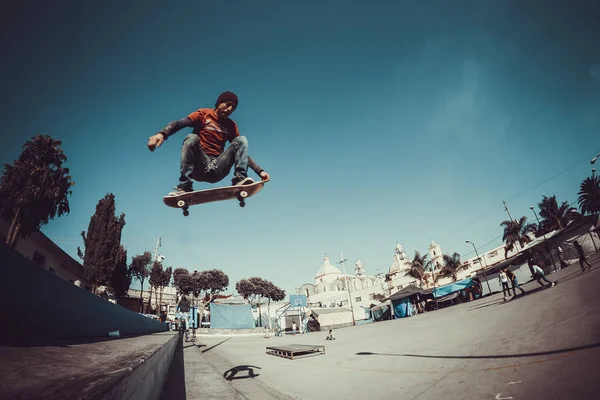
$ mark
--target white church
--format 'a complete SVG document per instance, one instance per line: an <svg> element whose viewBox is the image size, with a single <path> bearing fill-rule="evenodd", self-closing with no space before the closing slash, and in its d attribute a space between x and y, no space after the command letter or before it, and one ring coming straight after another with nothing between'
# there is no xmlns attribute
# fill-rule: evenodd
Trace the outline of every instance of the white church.
<svg viewBox="0 0 600 400"><path fill-rule="evenodd" d="M312 307L321 307L326 308L341 307L350 308L350 301L353 308L367 308L372 304L379 303L373 299L374 294L384 294L386 285L384 276L368 276L360 260L356 261L353 275L345 274L332 264L327 256L325 256L321 265L314 278L314 284L310 283L303 284L298 290L298 294L306 294L308 303Z"/></svg>
<svg viewBox="0 0 600 400"><path fill-rule="evenodd" d="M411 261L398 242L394 252L393 261L389 269L388 274L368 275L360 260L355 261L354 274L345 274L330 262L329 257L325 256L321 265L314 277L314 283L306 283L297 288L297 293L306 295L309 306L327 308L341 307L350 308L367 308L371 305L380 303L374 299L374 294L381 294L387 296L411 284L420 285L415 278L406 275L411 266ZM440 246L433 241L429 247L429 255L428 259L432 261L436 271L443 267L443 254Z"/></svg>

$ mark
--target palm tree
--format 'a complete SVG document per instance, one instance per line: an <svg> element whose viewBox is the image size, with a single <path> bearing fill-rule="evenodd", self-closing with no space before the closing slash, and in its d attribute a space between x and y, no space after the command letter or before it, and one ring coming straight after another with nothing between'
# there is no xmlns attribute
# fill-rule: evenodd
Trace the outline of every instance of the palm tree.
<svg viewBox="0 0 600 400"><path fill-rule="evenodd" d="M590 215L600 213L600 176L594 175L587 178L581 183L578 199L578 203L582 214L588 214Z"/></svg>
<svg viewBox="0 0 600 400"><path fill-rule="evenodd" d="M423 286L423 282L425 275L425 273L424 269L420 266L416 265L411 265L411 267L409 268L405 274L405 276L409 276L414 278L418 280L421 286Z"/></svg>
<svg viewBox="0 0 600 400"><path fill-rule="evenodd" d="M410 276L418 280L422 286L424 281L427 281L425 269L429 264L427 260L428 254L422 255L416 250L413 260L411 262L411 266L406 272L405 276Z"/></svg>
<svg viewBox="0 0 600 400"><path fill-rule="evenodd" d="M538 236L556 230L562 229L574 219L580 215L575 207L571 207L568 202L564 201L559 207L555 195L551 196L552 197L543 196L542 201L538 205L540 210L539 214L542 219L537 235Z"/></svg>
<svg viewBox="0 0 600 400"><path fill-rule="evenodd" d="M445 277L451 277L453 280L453 282L456 282L458 277L457 276L458 271L465 268L464 267L461 262L460 258L460 254L455 252L452 256L445 254L443 255L444 265L440 271L438 278Z"/></svg>
<svg viewBox="0 0 600 400"><path fill-rule="evenodd" d="M504 231L502 239L506 244L505 249L505 257L508 252L513 249L515 244L518 243L523 247L531 241L531 240L527 234L536 232L537 228L536 224L526 223L527 218L524 216L515 221L511 220L505 220L499 225L504 227Z"/></svg>

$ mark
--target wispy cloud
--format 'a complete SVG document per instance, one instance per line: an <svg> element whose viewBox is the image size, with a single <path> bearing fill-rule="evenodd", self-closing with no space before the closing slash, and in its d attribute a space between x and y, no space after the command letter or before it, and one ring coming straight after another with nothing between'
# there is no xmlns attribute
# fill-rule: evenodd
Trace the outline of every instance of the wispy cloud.
<svg viewBox="0 0 600 400"><path fill-rule="evenodd" d="M509 117L491 108L486 95L484 85L484 71L480 63L476 60L471 59L463 62L461 70L461 83L458 89L449 93L442 93L438 104L427 123L426 128L427 133L439 139L453 138L462 140L482 135L488 136L492 134L504 136L510 125Z"/></svg>

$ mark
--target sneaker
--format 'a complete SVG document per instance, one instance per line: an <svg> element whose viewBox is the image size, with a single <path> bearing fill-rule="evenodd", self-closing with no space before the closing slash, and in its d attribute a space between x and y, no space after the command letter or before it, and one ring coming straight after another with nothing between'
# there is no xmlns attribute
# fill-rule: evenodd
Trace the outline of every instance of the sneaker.
<svg viewBox="0 0 600 400"><path fill-rule="evenodd" d="M552 282L551 287L553 287L557 284L555 282Z"/></svg>
<svg viewBox="0 0 600 400"><path fill-rule="evenodd" d="M170 192L169 195L170 196L176 196L193 191L193 189L191 185L187 186L176 185L178 186L174 187L175 191Z"/></svg>
<svg viewBox="0 0 600 400"><path fill-rule="evenodd" d="M240 180L241 179L237 178L232 179L232 186L236 186L247 185L254 183L254 181L252 178L248 177L245 178Z"/></svg>

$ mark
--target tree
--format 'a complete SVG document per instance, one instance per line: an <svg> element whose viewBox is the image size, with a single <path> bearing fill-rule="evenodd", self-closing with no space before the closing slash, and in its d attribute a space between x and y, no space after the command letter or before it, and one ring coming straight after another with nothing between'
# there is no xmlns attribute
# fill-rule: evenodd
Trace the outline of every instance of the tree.
<svg viewBox="0 0 600 400"><path fill-rule="evenodd" d="M376 293L374 294L373 295L373 300L380 302L380 303L384 301L386 298L385 294L380 293Z"/></svg>
<svg viewBox="0 0 600 400"><path fill-rule="evenodd" d="M245 299L249 301L251 305L255 305L258 307L259 315L259 326L263 325L262 324L261 315L261 297L268 297L269 289L269 282L259 277L251 277L251 278L239 280L236 284L236 289L241 296Z"/></svg>
<svg viewBox="0 0 600 400"><path fill-rule="evenodd" d="M160 286L162 282L164 271L162 265L162 263L158 261L153 261L152 268L150 272L149 283L151 285L150 294L148 302L148 310L151 310L151 305L152 291L154 290L157 299L158 301L158 293ZM157 304L156 314L159 315L160 309L160 304Z"/></svg>
<svg viewBox="0 0 600 400"><path fill-rule="evenodd" d="M439 273L438 278L443 277L450 277L453 279L453 283L457 281L457 272L464 268L461 262L460 258L460 254L455 252L452 256L445 254L443 255L444 265Z"/></svg>
<svg viewBox="0 0 600 400"><path fill-rule="evenodd" d="M527 223L527 218L524 216L515 221L509 220L502 221L500 225L504 227L504 231L502 239L506 244L505 249L505 258L509 251L513 249L515 244L518 243L523 247L532 240L527 235L536 231L537 227L535 224Z"/></svg>
<svg viewBox="0 0 600 400"><path fill-rule="evenodd" d="M2 218L12 221L6 239L6 244L13 247L18 237L25 237L30 233L38 230L41 226L46 224L57 216L61 216L70 212L68 196L72 194L70 188L76 184L71 179L69 168L62 167L67 159L61 147L62 141L53 139L48 135L37 135L24 144L22 152L19 157L12 165L4 164L4 173L0 181L0 206Z"/></svg>
<svg viewBox="0 0 600 400"><path fill-rule="evenodd" d="M178 268L173 271L172 275L173 279L173 285L176 289L179 294L183 294L187 295L191 293L193 289L193 284L191 276L189 273L189 271L183 268Z"/></svg>
<svg viewBox="0 0 600 400"><path fill-rule="evenodd" d="M145 279L149 276L150 271L149 268L151 261L152 257L150 252L147 251L140 255L136 255L132 260L130 268L130 272L132 276L139 281L141 285L140 302L140 308L139 312L143 312L143 288Z"/></svg>
<svg viewBox="0 0 600 400"><path fill-rule="evenodd" d="M595 174L583 180L580 186L580 190L578 193L578 203L582 214L587 215L591 215L600 213L600 177Z"/></svg>
<svg viewBox="0 0 600 400"><path fill-rule="evenodd" d="M542 201L538 205L540 212L539 214L542 219L537 235L537 236L541 236L546 233L556 230L563 229L567 224L580 215L577 211L575 207L571 207L568 202L564 201L559 207L555 195L551 196L552 197L543 196Z"/></svg>
<svg viewBox="0 0 600 400"><path fill-rule="evenodd" d="M131 268L127 264L127 252L126 248L122 245L120 245L120 249L118 254L116 263L112 274L110 278L110 285L116 298L121 298L125 296L128 291L131 284L132 279Z"/></svg>
<svg viewBox="0 0 600 400"><path fill-rule="evenodd" d="M111 275L115 266L119 250L122 230L125 224L125 214L122 213L118 218L115 214L115 198L114 194L110 193L98 202L95 212L90 219L88 227L87 236L85 231L81 232L85 249L85 255L78 246L77 250L79 257L83 259L83 265L86 276L92 285L95 294L95 288L99 285L108 284Z"/></svg>
<svg viewBox="0 0 600 400"><path fill-rule="evenodd" d="M428 258L428 254L421 255L419 251L415 251L413 259L410 263L410 268L406 272L405 276L410 276L418 280L421 286L429 281L429 277L426 272L429 268L433 277L434 271L434 267L431 261L426 258Z"/></svg>
<svg viewBox="0 0 600 400"><path fill-rule="evenodd" d="M211 303L220 293L226 290L229 284L229 277L222 271L217 269L213 269L200 272L196 271L191 275L192 287L192 291L194 298L194 305L199 296L201 300L198 307L198 311L203 312L207 304Z"/></svg>
<svg viewBox="0 0 600 400"><path fill-rule="evenodd" d="M169 267L163 271L160 277L158 288L160 289L159 300L159 305L162 305L162 301L164 288L168 286L170 283L172 275L172 267ZM157 313L158 316L161 313Z"/></svg>
<svg viewBox="0 0 600 400"><path fill-rule="evenodd" d="M271 301L281 301L285 299L286 294L284 290L278 287L270 281L266 281L264 297L268 298L268 314L270 317L270 309ZM271 329L271 319L269 316L269 329ZM259 315L259 322L260 320L260 313Z"/></svg>

